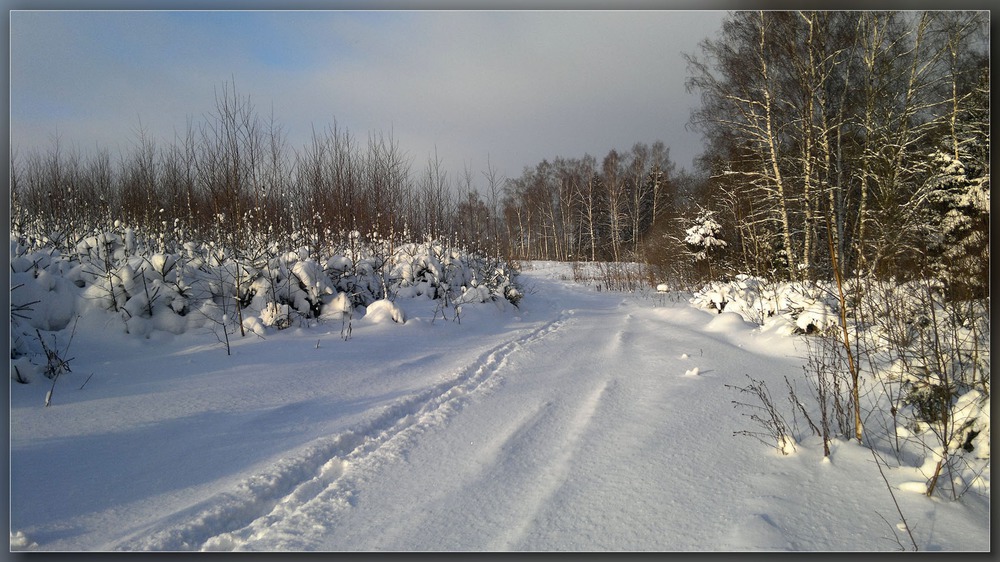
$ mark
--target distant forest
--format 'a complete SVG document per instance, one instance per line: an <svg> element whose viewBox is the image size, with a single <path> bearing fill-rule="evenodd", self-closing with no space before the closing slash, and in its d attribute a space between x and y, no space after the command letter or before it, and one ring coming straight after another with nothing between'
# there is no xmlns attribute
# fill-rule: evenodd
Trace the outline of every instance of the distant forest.
<svg viewBox="0 0 1000 562"><path fill-rule="evenodd" d="M123 222L152 236L209 240L236 245L250 233L265 233L278 243L323 245L344 242L352 232L403 242L436 238L512 261L539 259L646 263L665 276L692 281L741 273L782 280L830 278L836 268L844 275L906 277L933 275L946 280L954 292L976 296L988 295L989 231L989 16L988 12L764 12L732 12L717 35L689 54L687 86L702 99L690 123L705 136L704 152L692 173L678 173L666 145L642 143L598 157L576 154L526 167L520 177L504 178L491 166L450 178L436 156L421 167L404 157L395 138L376 132L361 138L334 123L314 133L308 146L289 148L283 128L227 82L217 91L215 109L200 122L191 122L173 142L156 141L141 129L130 149L114 155L104 148L85 156L54 141L47 150L23 152L12 146L10 174L12 232L41 232L71 249L79 236Z"/></svg>

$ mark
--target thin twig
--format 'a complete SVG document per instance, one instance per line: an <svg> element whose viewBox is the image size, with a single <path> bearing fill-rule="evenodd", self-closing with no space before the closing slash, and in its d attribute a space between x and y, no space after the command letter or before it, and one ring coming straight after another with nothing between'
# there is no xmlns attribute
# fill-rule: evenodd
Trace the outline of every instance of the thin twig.
<svg viewBox="0 0 1000 562"><path fill-rule="evenodd" d="M890 528L892 538L896 541L898 546L900 547L900 551L905 551L906 549L900 540L895 531L896 527L893 526L882 514L877 511L874 511Z"/></svg>
<svg viewBox="0 0 1000 562"><path fill-rule="evenodd" d="M91 373L82 385L81 384L80 390L84 390L83 389L92 377L93 377L94 373Z"/></svg>
<svg viewBox="0 0 1000 562"><path fill-rule="evenodd" d="M906 531L913 545L913 549L915 552L919 550L916 542L912 534L910 527L903 514L885 474L881 467L880 461L877 454L874 449L870 447L869 449L875 461L875 463L884 481L903 524Z"/></svg>

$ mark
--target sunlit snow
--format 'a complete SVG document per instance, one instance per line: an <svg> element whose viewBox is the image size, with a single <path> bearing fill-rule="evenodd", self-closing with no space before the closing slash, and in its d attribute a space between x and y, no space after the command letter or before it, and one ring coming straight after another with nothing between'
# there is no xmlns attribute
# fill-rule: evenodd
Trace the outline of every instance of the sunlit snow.
<svg viewBox="0 0 1000 562"><path fill-rule="evenodd" d="M126 335L119 318L105 314L84 314L69 349L72 371L58 379L51 407L43 407L48 381L11 385L11 550L516 551L891 551L910 546L902 520L867 447L837 439L826 462L820 440L801 430L779 450L735 433L751 426L732 389L751 376L783 389L784 377L801 378L804 348L787 320L762 313L763 327L728 309L721 314L653 294L607 292L571 283L567 265L535 262L520 276L526 294L519 305L468 297L459 317L441 318L434 300L402 297L360 309L349 340L341 336L346 302L329 302L317 320L279 330L274 325L288 307L271 309L245 337L234 336L231 357L211 331L152 328ZM919 458L885 472L920 550L990 550L988 468L981 489L957 503L927 498ZM322 280L303 269L304 292L327 292ZM56 296L51 322L67 325ZM823 323L828 309L813 302L814 321ZM54 280L40 285L59 296Z"/></svg>

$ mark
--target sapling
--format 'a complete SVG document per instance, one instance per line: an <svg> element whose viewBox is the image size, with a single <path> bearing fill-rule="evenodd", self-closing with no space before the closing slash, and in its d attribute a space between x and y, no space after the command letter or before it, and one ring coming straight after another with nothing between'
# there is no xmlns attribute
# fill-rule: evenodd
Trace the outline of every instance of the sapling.
<svg viewBox="0 0 1000 562"><path fill-rule="evenodd" d="M46 343L39 330L36 329L36 334L46 356L47 361L44 374L52 380L51 386L45 397L45 407L50 406L55 385L60 375L64 372L71 372L69 363L73 358L65 359L62 357L68 350L75 333L77 322L75 321L69 340L64 351L60 354L57 349L50 348Z"/></svg>
<svg viewBox="0 0 1000 562"><path fill-rule="evenodd" d="M153 306L154 302L159 296L159 286L156 286L151 294L146 277L144 269L139 272L141 280L142 278L143 287L146 299L145 304L146 312L149 318L153 316Z"/></svg>
<svg viewBox="0 0 1000 562"><path fill-rule="evenodd" d="M852 380L851 390L854 413L854 423L855 437L858 442L862 443L863 427L859 390L859 371L855 361L854 353L851 347L851 341L848 328L846 299L844 289L844 281L840 271L837 252L833 238L829 214L826 218L828 248L837 288L837 292L839 307L839 315L842 343L845 351Z"/></svg>
<svg viewBox="0 0 1000 562"><path fill-rule="evenodd" d="M708 279L713 278L710 256L719 248L727 247L727 242L720 238L722 228L714 219L715 212L699 206L697 217L685 231L684 243L688 246L690 254L696 262L705 261L708 271Z"/></svg>
<svg viewBox="0 0 1000 562"><path fill-rule="evenodd" d="M227 355L231 355L231 347L229 338L230 316L230 305L238 309L240 305L238 295L229 295L227 290L226 281L232 277L225 270L224 254L221 250L216 256L213 252L212 258L216 261L215 267L211 267L206 271L214 276L213 280L217 284L214 288L210 285L205 299L198 312L222 331L222 337L218 332L214 327L212 331L220 343L225 344ZM221 314L216 313L216 307Z"/></svg>
<svg viewBox="0 0 1000 562"><path fill-rule="evenodd" d="M824 440L824 456L829 457L830 453L828 439L829 439L828 430L824 433L812 420L804 405L798 397L793 385L786 375L785 381L789 391L789 400L793 406L799 410L812 431L818 436L822 436ZM825 411L821 421L827 429ZM794 416L794 408L793 413Z"/></svg>
<svg viewBox="0 0 1000 562"><path fill-rule="evenodd" d="M728 388L734 389L743 394L748 394L754 397L761 404L753 404L732 400L733 407L742 407L752 412L745 415L758 424L764 431L757 431L745 430L735 431L733 435L742 435L756 438L764 444L772 446L784 455L788 455L795 450L794 439L784 419L774 404L764 381L755 380L747 374L750 383L745 387L724 385Z"/></svg>
<svg viewBox="0 0 1000 562"><path fill-rule="evenodd" d="M342 323L341 336L344 341L348 341L351 337L352 329L354 307L350 298L346 299L346 300L342 310Z"/></svg>
<svg viewBox="0 0 1000 562"><path fill-rule="evenodd" d="M122 303L126 300L123 287L121 288L122 294L117 293L116 288L121 280L114 262L114 255L118 239L117 235L102 232L98 235L87 240L80 245L78 249L82 250L81 264L86 257L89 266L96 266L100 270L93 270L88 267L83 270L106 283L106 292L110 297L110 309L116 312L120 311L119 299Z"/></svg>
<svg viewBox="0 0 1000 562"><path fill-rule="evenodd" d="M219 341L225 345L227 353L227 355L231 355L231 348L228 333L228 315L224 313L221 318L220 324L224 335L224 339L220 338ZM218 339L218 334L216 331L216 335Z"/></svg>

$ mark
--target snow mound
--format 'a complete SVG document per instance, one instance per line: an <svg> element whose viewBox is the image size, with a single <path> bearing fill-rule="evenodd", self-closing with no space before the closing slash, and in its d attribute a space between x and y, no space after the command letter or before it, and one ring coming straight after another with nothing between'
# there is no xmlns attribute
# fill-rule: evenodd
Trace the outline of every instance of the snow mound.
<svg viewBox="0 0 1000 562"><path fill-rule="evenodd" d="M382 299L372 303L366 308L366 312L363 320L372 323L382 323L390 321L401 324L405 322L405 315L402 309L392 302L386 299Z"/></svg>
<svg viewBox="0 0 1000 562"><path fill-rule="evenodd" d="M711 319L705 328L706 331L715 332L735 332L744 331L756 328L756 325L746 322L740 314L733 312L722 312Z"/></svg>
<svg viewBox="0 0 1000 562"><path fill-rule="evenodd" d="M790 435L782 435L779 439L777 450L784 456L788 456L794 454L796 451L796 443L794 438Z"/></svg>
<svg viewBox="0 0 1000 562"><path fill-rule="evenodd" d="M837 325L837 314L831 306L820 300L811 300L803 304L803 308L796 318L796 326L802 331L806 333L811 333L817 331L823 331Z"/></svg>
<svg viewBox="0 0 1000 562"><path fill-rule="evenodd" d="M771 318L767 319L761 329L762 334L772 334L783 337L791 336L797 333L798 328L795 323L784 316L776 316Z"/></svg>

